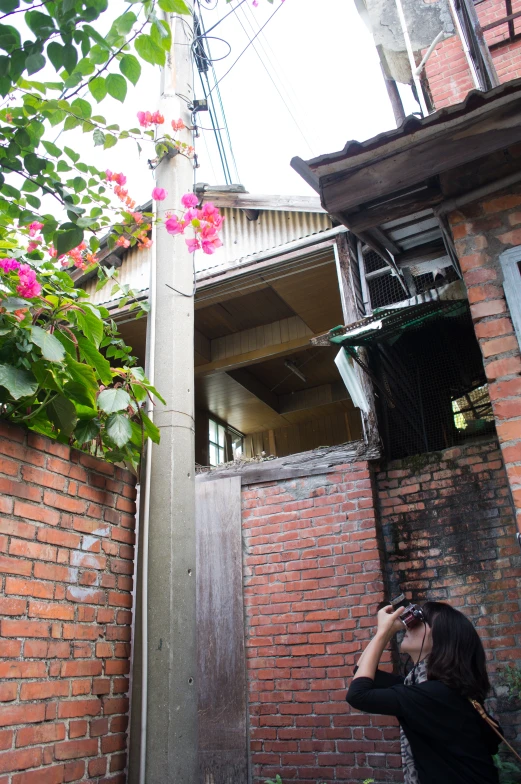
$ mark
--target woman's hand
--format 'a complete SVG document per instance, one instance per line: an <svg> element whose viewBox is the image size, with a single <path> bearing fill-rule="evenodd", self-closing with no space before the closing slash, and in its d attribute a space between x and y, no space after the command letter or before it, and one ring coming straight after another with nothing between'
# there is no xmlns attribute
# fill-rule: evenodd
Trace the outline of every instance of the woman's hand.
<svg viewBox="0 0 521 784"><path fill-rule="evenodd" d="M391 605L388 606L384 607L378 612L377 617L378 624L377 629L377 633L390 638L396 633L404 630L404 623L399 619L405 608L400 606L396 611Z"/></svg>

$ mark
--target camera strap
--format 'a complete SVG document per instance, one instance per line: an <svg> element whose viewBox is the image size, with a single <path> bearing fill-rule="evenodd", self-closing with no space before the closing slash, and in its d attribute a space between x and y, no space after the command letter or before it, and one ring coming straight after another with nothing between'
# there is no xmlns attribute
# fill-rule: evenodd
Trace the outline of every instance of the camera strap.
<svg viewBox="0 0 521 784"><path fill-rule="evenodd" d="M506 745L509 749L517 758L521 763L521 757L511 745L504 737L499 730L496 722L488 716L482 705L476 700L469 699L470 702L479 714L489 725L500 738Z"/></svg>

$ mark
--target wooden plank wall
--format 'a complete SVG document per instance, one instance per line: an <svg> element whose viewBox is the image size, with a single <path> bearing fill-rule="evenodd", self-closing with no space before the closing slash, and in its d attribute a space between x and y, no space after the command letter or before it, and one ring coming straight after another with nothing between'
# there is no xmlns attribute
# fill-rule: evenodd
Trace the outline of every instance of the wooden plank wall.
<svg viewBox="0 0 521 784"><path fill-rule="evenodd" d="M211 360L215 361L273 345L279 345L295 339L313 335L313 333L300 317L294 316L260 326L234 333L211 341Z"/></svg>
<svg viewBox="0 0 521 784"><path fill-rule="evenodd" d="M242 581L241 486L240 477L229 477L207 482L196 482L196 511L197 545L196 571L197 589L197 673L198 683L200 784L245 784L248 780L247 695L245 657L245 636Z"/></svg>
<svg viewBox="0 0 521 784"><path fill-rule="evenodd" d="M245 440L245 456L254 457L260 455L263 451L267 455L274 455L282 457L315 449L321 446L334 446L350 441L362 439L362 431L360 417L358 409L343 411L316 419L300 422L290 426L273 430L268 430L247 436Z"/></svg>

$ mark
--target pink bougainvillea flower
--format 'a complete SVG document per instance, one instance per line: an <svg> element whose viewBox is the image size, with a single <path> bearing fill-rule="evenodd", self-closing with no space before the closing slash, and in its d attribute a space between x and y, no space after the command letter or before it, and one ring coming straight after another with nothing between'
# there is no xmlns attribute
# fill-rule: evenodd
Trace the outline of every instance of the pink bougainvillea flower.
<svg viewBox="0 0 521 784"><path fill-rule="evenodd" d="M132 212L132 217L135 223L139 225L143 222L143 217L142 213L138 212L134 212L133 214Z"/></svg>
<svg viewBox="0 0 521 784"><path fill-rule="evenodd" d="M27 248L27 252L30 253L37 249L41 243L42 242L41 238L34 238L36 239L30 241Z"/></svg>
<svg viewBox="0 0 521 784"><path fill-rule="evenodd" d="M96 254L94 253L88 253L85 258L89 265L98 263L98 258Z"/></svg>
<svg viewBox="0 0 521 784"><path fill-rule="evenodd" d="M182 205L186 208L192 208L197 206L199 199L194 193L187 193L182 196L181 201Z"/></svg>
<svg viewBox="0 0 521 784"><path fill-rule="evenodd" d="M171 121L171 125L174 132L185 129L186 127L182 119L177 120L177 121L173 120Z"/></svg>
<svg viewBox="0 0 521 784"><path fill-rule="evenodd" d="M29 237L33 237L42 229L44 224L37 221L33 221L29 226Z"/></svg>
<svg viewBox="0 0 521 784"><path fill-rule="evenodd" d="M17 293L26 298L33 298L38 296L41 292L41 287L36 278L36 272L30 268L30 266L26 264L21 264L18 272L19 276L19 284L16 288Z"/></svg>
<svg viewBox="0 0 521 784"><path fill-rule="evenodd" d="M12 271L19 270L21 264L16 259L12 258L4 258L0 260L0 268L7 274Z"/></svg>
<svg viewBox="0 0 521 784"><path fill-rule="evenodd" d="M201 245L198 239L196 238L193 238L189 239L185 239L189 252L195 252L195 251L200 249Z"/></svg>
<svg viewBox="0 0 521 784"><path fill-rule="evenodd" d="M204 253L210 255L214 253L218 248L222 246L221 240L216 236L212 237L214 238L208 239L202 239L201 243L202 249Z"/></svg>
<svg viewBox="0 0 521 784"><path fill-rule="evenodd" d="M122 235L121 234L116 241L116 245L119 247L128 248L130 245L130 241Z"/></svg>
<svg viewBox="0 0 521 784"><path fill-rule="evenodd" d="M115 175L114 173L112 178L119 186L123 186L126 184L127 180L126 176L122 173L116 173Z"/></svg>
<svg viewBox="0 0 521 784"><path fill-rule="evenodd" d="M158 110L151 115L151 119L154 124L159 125L163 124L164 122L164 117Z"/></svg>
<svg viewBox="0 0 521 784"><path fill-rule="evenodd" d="M148 111L146 112L140 111L136 113L140 126L145 128L149 127L152 123L152 114Z"/></svg>
<svg viewBox="0 0 521 784"><path fill-rule="evenodd" d="M164 188L155 187L152 192L152 198L156 201L162 201L166 198L167 194L167 192Z"/></svg>
<svg viewBox="0 0 521 784"><path fill-rule="evenodd" d="M174 235L185 233L184 232L186 225L184 222L180 222L176 216L172 216L165 221L165 227L168 233Z"/></svg>
<svg viewBox="0 0 521 784"><path fill-rule="evenodd" d="M19 322L23 321L27 312L27 309L17 309L19 310L15 310L13 314L16 320Z"/></svg>
<svg viewBox="0 0 521 784"><path fill-rule="evenodd" d="M106 179L109 181L112 181L113 173L110 169L106 169L108 170L105 170Z"/></svg>
<svg viewBox="0 0 521 784"><path fill-rule="evenodd" d="M143 239L138 242L138 248L139 250L146 249L151 247L153 243L151 239L148 237L144 237Z"/></svg>

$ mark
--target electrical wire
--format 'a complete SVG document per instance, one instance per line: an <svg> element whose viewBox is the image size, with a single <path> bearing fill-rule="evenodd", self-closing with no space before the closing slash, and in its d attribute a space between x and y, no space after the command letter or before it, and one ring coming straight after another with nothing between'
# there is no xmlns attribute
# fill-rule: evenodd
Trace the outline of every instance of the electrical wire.
<svg viewBox="0 0 521 784"><path fill-rule="evenodd" d="M217 87L231 71L239 61L252 44L254 40L258 37L273 18L283 6L283 3L280 3L259 30L249 42L245 48L242 51L234 62L226 72L220 78L216 83L212 89L213 92ZM241 4L242 2L245 0L241 0Z"/></svg>
<svg viewBox="0 0 521 784"><path fill-rule="evenodd" d="M282 64L276 50L273 49L268 38L264 32L259 38L259 44L265 54L267 61L287 98L296 116L305 121L303 125L309 125L308 120L308 107L296 91L293 85L293 80L287 77L286 68L286 64ZM252 31L255 32L259 27L259 22L257 16L253 11L251 5L246 4L241 10ZM308 130L308 136L313 143L313 151L319 147L317 139L314 133L310 135Z"/></svg>
<svg viewBox="0 0 521 784"><path fill-rule="evenodd" d="M254 42L251 38L237 12L236 16L237 19L259 59L262 65L284 105L310 152L311 156L314 154L313 149L309 143L299 123L274 79ZM261 39L259 39L259 44L263 49L268 60L270 59L262 45ZM246 19L247 18L243 7L241 10ZM237 11L238 7L233 10Z"/></svg>
<svg viewBox="0 0 521 784"><path fill-rule="evenodd" d="M213 62L217 60L212 55L209 42L210 38L218 39L214 36L208 36L209 31L205 30L204 21L202 17L195 17L199 34L194 40L193 51L198 69L202 88L208 104L210 119L215 136L216 143L226 184L232 184L232 178L224 141L221 133L218 108L219 108L221 117L237 180L240 181L238 170L221 93L217 85L217 78ZM212 88L208 74L208 66L210 66L215 88ZM216 93L218 104L217 108L212 92L217 87ZM200 0L196 0L200 14L201 8ZM233 10L226 15L227 17L233 12ZM205 40L207 49L205 48Z"/></svg>

